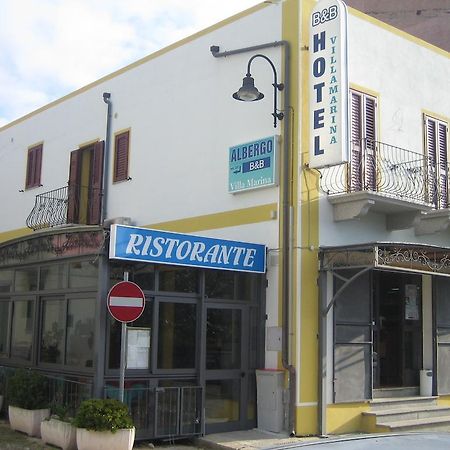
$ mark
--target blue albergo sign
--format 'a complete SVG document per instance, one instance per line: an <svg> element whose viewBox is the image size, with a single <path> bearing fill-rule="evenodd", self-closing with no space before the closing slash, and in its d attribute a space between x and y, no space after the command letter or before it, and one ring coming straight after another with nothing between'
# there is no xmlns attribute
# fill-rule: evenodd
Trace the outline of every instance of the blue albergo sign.
<svg viewBox="0 0 450 450"><path fill-rule="evenodd" d="M266 269L266 245L197 236L115 224L111 226L110 259L117 259L144 262L175 265L248 272L264 273Z"/></svg>
<svg viewBox="0 0 450 450"><path fill-rule="evenodd" d="M228 192L233 193L247 190L276 185L277 183L277 136L273 136L234 146L229 148L229 173Z"/></svg>

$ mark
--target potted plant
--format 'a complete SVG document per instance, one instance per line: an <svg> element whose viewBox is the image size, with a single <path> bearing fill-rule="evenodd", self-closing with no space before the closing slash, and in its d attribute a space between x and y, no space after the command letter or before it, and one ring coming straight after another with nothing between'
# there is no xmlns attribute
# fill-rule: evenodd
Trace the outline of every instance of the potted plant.
<svg viewBox="0 0 450 450"><path fill-rule="evenodd" d="M24 432L31 436L35 436L40 437L40 425L42 420L50 416L50 410L48 407L48 381L46 377L34 371L22 369L18 369L12 377L8 379L7 394L9 405L8 412L11 429Z"/></svg>
<svg viewBox="0 0 450 450"><path fill-rule="evenodd" d="M135 430L131 416L126 405L119 401L114 399L90 399L82 402L75 416L74 424L77 428L77 444L78 450L132 450L135 436Z"/></svg>
<svg viewBox="0 0 450 450"><path fill-rule="evenodd" d="M49 419L41 421L41 438L43 442L62 448L64 450L77 450L76 439L76 428L72 423L73 419L69 415L69 406L54 403L51 406L51 415Z"/></svg>

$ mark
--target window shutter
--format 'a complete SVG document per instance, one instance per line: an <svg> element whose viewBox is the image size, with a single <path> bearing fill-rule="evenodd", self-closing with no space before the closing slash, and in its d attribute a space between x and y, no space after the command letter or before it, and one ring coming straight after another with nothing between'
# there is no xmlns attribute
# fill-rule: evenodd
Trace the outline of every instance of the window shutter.
<svg viewBox="0 0 450 450"><path fill-rule="evenodd" d="M426 133L425 131L426 141L426 153L428 164L428 201L437 207L438 206L437 197L438 186L437 185L437 164L436 141L436 124L435 120L429 117L426 117L425 123Z"/></svg>
<svg viewBox="0 0 450 450"><path fill-rule="evenodd" d="M70 153L69 175L68 188L68 194L67 217L67 223L77 223L78 219L79 211L79 207L78 194L79 190L78 179L80 170L81 156L81 150L75 150Z"/></svg>
<svg viewBox="0 0 450 450"><path fill-rule="evenodd" d="M376 118L375 114L376 108L376 102L374 98L365 95L365 113L364 117L365 141L365 180L366 188L373 191L376 191L376 158L375 151L376 129L376 123L375 125Z"/></svg>
<svg viewBox="0 0 450 450"><path fill-rule="evenodd" d="M104 141L100 141L95 144L94 148L92 166L90 185L89 206L89 213L88 224L99 224L101 220L101 210L103 193L102 189L103 169L104 147Z"/></svg>
<svg viewBox="0 0 450 450"><path fill-rule="evenodd" d="M128 179L128 165L129 143L129 130L116 136L115 141L115 149L114 172L113 182L123 181Z"/></svg>
<svg viewBox="0 0 450 450"><path fill-rule="evenodd" d="M448 180L447 147L447 125L439 121L438 125L437 136L437 146L439 158L439 186L440 208L447 208L448 204Z"/></svg>
<svg viewBox="0 0 450 450"><path fill-rule="evenodd" d="M361 149L362 127L362 97L359 93L351 92L351 152L350 175L350 185L352 191L358 191L362 189L361 174Z"/></svg>
<svg viewBox="0 0 450 450"><path fill-rule="evenodd" d="M36 187L41 185L42 152L43 148L42 143L40 145L33 147L28 150L27 163L27 167L25 187L26 189Z"/></svg>

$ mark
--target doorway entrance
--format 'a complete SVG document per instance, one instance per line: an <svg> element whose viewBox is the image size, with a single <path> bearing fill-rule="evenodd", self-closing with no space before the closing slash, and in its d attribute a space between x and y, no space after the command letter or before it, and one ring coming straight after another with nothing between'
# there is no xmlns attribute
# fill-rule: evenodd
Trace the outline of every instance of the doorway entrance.
<svg viewBox="0 0 450 450"><path fill-rule="evenodd" d="M422 366L422 280L420 275L390 272L374 272L374 300L373 304L374 330L374 347L373 360L374 364L373 381L374 388L414 387L419 386L419 372Z"/></svg>

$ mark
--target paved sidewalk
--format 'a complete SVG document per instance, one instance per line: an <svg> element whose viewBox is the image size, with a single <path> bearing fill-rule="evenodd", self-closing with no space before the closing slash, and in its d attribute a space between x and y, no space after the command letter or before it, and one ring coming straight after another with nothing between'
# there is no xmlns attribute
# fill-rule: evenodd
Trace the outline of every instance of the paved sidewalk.
<svg viewBox="0 0 450 450"><path fill-rule="evenodd" d="M211 434L197 439L196 442L202 447L217 449L242 450L263 450L278 445L283 445L301 442L310 442L321 438L315 437L306 437L300 438L294 437L290 437L286 434L272 433L254 429L252 430L238 431L234 432Z"/></svg>

